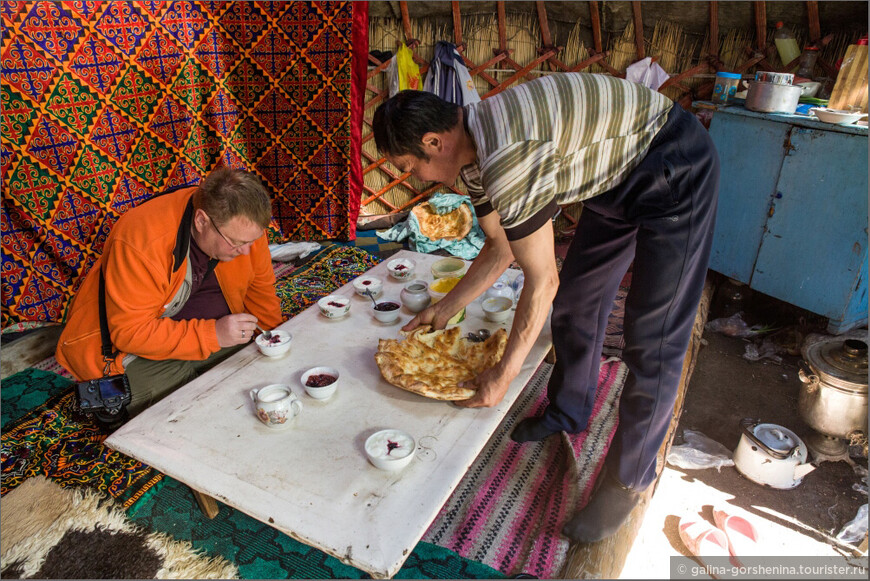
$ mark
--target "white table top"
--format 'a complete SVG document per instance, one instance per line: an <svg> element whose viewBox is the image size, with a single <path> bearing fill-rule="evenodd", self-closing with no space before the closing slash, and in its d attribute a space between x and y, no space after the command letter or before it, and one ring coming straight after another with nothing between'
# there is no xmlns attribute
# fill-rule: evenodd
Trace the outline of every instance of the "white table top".
<svg viewBox="0 0 870 581"><path fill-rule="evenodd" d="M356 295L350 282L334 293L353 298L351 310L343 319L330 320L320 315L316 304L280 326L293 334L291 351L279 358L263 357L254 343L135 417L106 440L105 444L154 468L297 539L377 577L392 577L400 568L550 349L551 337L549 321L503 401L495 408L467 409L410 393L388 384L381 376L374 359L379 338L399 338L399 330L413 315L403 307L398 322L387 326L372 318L369 299ZM401 472L381 472L367 461L363 443L370 434L385 427L405 430L417 439L417 454L411 464ZM249 390L272 383L288 383L305 406L290 428L280 431L268 429L256 418ZM303 371L319 364L338 368L341 375L337 393L324 403L307 396L299 380ZM479 298L468 306L462 332L510 325L512 317L500 325L483 320ZM431 282L430 266L439 256L402 251L394 256L410 258L417 263L415 278ZM385 260L368 272L385 280L383 297L397 300L404 283L389 277Z"/></svg>

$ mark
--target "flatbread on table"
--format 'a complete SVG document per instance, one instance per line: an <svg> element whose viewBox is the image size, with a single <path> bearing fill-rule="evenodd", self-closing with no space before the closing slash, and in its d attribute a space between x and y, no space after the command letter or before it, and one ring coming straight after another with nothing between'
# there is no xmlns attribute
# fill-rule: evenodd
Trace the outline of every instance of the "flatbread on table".
<svg viewBox="0 0 870 581"><path fill-rule="evenodd" d="M445 214L437 214L427 201L414 207L411 211L417 219L422 234L432 240L459 240L465 237L471 230L473 223L472 213L467 204L463 203L457 208Z"/></svg>
<svg viewBox="0 0 870 581"><path fill-rule="evenodd" d="M507 341L507 332L501 327L484 342L474 343L463 338L459 326L433 332L430 326L422 326L406 334L405 340L380 339L375 359L383 377L394 386L435 400L454 401L469 399L475 394L475 390L457 387L459 383L471 380L485 370L494 366L502 357Z"/></svg>

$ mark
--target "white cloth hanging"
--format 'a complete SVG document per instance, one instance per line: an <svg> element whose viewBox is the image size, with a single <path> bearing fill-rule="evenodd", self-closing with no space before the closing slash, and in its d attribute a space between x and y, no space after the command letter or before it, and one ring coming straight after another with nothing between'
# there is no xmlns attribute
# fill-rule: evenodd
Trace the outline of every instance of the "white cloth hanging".
<svg viewBox="0 0 870 581"><path fill-rule="evenodd" d="M670 78L668 73L657 63L653 63L651 57L647 57L627 67L626 72L626 79L650 88L656 90Z"/></svg>

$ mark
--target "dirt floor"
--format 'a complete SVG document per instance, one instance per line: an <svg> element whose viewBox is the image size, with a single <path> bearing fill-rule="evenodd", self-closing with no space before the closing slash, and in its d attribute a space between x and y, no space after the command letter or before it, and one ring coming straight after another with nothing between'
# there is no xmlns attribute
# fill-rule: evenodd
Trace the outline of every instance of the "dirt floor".
<svg viewBox="0 0 870 581"><path fill-rule="evenodd" d="M679 537L678 526L681 517L712 522L712 505L723 506L755 523L761 535L760 555L841 555L849 551L831 540L867 501L866 486L867 460L853 448L852 462L864 468L856 470L846 461L822 462L792 490L773 489L748 480L732 466L720 469L686 470L668 465L664 471L622 573L623 578L666 578L673 575L668 557L678 555L691 556ZM727 336L707 329L694 373L691 379L674 444L682 444L681 436L686 428L699 431L733 451L737 446L741 434L739 423L742 418L753 418L787 427L804 440L811 430L798 416L799 370L799 344L809 332L824 331L824 320L764 296L745 296L739 305L732 304L718 292L707 321L732 314L737 308L745 310L746 323L772 326L779 329L769 334L797 354L781 353L781 364L768 359L752 362L743 357L751 340Z"/></svg>

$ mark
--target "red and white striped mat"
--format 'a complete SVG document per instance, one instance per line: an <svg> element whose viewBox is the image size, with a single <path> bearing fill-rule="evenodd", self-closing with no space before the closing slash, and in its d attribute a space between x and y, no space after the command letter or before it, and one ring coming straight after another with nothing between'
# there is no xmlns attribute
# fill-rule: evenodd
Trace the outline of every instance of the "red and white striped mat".
<svg viewBox="0 0 870 581"><path fill-rule="evenodd" d="M525 573L542 578L557 578L564 563L569 545L568 539L560 534L562 527L573 514L587 503L616 428L618 400L627 374L627 366L616 357L602 361L599 379L599 387L588 429L580 434L562 434L561 438L552 437L537 443L516 444L508 437L516 423L527 417L541 415L547 403L546 388L552 369L551 365L543 363L421 540L450 549L466 558L483 563L509 576Z"/></svg>

